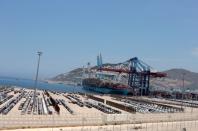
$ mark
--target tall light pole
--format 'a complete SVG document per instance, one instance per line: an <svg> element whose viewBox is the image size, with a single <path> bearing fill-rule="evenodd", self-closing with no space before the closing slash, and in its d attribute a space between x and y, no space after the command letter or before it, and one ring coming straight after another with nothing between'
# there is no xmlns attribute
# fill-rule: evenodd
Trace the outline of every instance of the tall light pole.
<svg viewBox="0 0 198 131"><path fill-rule="evenodd" d="M37 69L35 81L34 88L34 104L35 106L36 96L36 91L38 80L38 76L40 63L40 58L42 54L42 52L40 51L37 52L38 58L38 60Z"/></svg>

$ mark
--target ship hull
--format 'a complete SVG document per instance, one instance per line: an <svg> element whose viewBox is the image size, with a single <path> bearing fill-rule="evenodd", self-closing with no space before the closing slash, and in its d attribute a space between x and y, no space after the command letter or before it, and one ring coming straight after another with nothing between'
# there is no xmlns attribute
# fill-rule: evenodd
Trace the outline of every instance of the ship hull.
<svg viewBox="0 0 198 131"><path fill-rule="evenodd" d="M128 93L128 86L118 83L114 83L110 81L106 81L96 78L85 78L87 79L83 79L82 84L83 88L87 90L91 90L92 91L101 93L106 94L122 94L127 95Z"/></svg>
<svg viewBox="0 0 198 131"><path fill-rule="evenodd" d="M84 85L83 86L84 89L96 92L106 94L118 94L127 95L128 94L128 90L126 89L113 89L107 88L93 87L88 86Z"/></svg>

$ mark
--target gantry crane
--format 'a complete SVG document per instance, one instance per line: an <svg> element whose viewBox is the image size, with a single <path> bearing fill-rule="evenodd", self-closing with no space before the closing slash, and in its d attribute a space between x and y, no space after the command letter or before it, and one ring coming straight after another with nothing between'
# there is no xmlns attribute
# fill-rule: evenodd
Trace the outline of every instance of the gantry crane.
<svg viewBox="0 0 198 131"><path fill-rule="evenodd" d="M116 64L110 67L106 67L102 65L99 65L98 68L99 71L115 72L120 73L124 73L128 75L128 84L129 88L131 88L133 92L133 94L144 95L148 95L149 93L150 82L150 78L166 77L166 74L161 72L155 72L151 71L152 68L148 65L144 63L144 62L140 60L136 57L134 57L122 63Z"/></svg>

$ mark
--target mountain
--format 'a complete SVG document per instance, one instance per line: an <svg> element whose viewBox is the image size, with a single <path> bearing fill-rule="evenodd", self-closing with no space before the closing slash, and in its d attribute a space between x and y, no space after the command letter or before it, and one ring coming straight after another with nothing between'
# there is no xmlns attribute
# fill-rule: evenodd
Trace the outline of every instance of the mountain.
<svg viewBox="0 0 198 131"><path fill-rule="evenodd" d="M83 68L79 68L72 70L69 72L61 74L58 75L53 78L52 78L48 81L52 82L56 82L67 83L65 84L70 83L77 84L81 83L81 79L83 74ZM118 64L114 64L106 63L107 64L103 64L103 66L114 66ZM96 70L96 66L92 67L93 70L95 68ZM85 71L87 71L86 69Z"/></svg>
<svg viewBox="0 0 198 131"><path fill-rule="evenodd" d="M183 89L183 76L184 78L184 89L187 90L198 90L198 73L193 72L183 69L171 69L163 72L167 74L167 76L168 77L164 78L151 79L151 85L152 89L169 90L179 90ZM83 73L83 69L81 68L77 68L67 73L61 74L51 79L50 80L50 81L68 83L73 83L77 84L81 82L82 75ZM112 65L110 64L106 64L110 66Z"/></svg>
<svg viewBox="0 0 198 131"><path fill-rule="evenodd" d="M156 79L151 80L151 85L157 87L157 88L161 88L175 90L182 90L184 86L184 90L198 90L198 73L193 72L183 69L171 69L163 72L167 74L167 76L166 78Z"/></svg>
<svg viewBox="0 0 198 131"><path fill-rule="evenodd" d="M50 81L54 82L58 82L67 83L65 84L70 83L76 84L77 82L77 84L81 82L81 78L83 73L83 68L79 68L75 69L67 73L57 75L57 76L49 80Z"/></svg>

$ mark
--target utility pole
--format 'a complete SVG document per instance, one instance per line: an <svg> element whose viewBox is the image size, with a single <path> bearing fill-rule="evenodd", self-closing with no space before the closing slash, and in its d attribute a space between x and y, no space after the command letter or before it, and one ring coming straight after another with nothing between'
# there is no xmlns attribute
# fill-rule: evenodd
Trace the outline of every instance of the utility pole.
<svg viewBox="0 0 198 131"><path fill-rule="evenodd" d="M185 73L182 73L183 86L182 91L182 108L184 104L184 93L185 81Z"/></svg>
<svg viewBox="0 0 198 131"><path fill-rule="evenodd" d="M184 93L185 81L185 75L187 74L183 73L182 76L183 76L182 81L183 79L183 91L182 89L183 95ZM182 99L184 99L184 95L183 97Z"/></svg>
<svg viewBox="0 0 198 131"><path fill-rule="evenodd" d="M37 52L38 58L37 69L35 81L34 88L34 103L33 101L35 107L36 102L35 104L36 100L36 92L38 81L38 76L40 63L40 58L42 54L42 52L40 51Z"/></svg>

